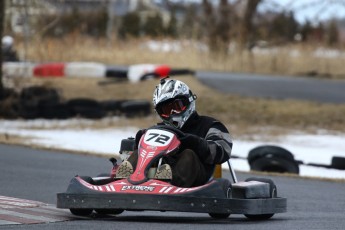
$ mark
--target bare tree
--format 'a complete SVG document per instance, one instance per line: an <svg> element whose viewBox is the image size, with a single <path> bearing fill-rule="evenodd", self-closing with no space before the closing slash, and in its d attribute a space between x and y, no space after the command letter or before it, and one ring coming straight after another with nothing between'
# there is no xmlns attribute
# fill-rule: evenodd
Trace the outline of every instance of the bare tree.
<svg viewBox="0 0 345 230"><path fill-rule="evenodd" d="M246 5L242 19L241 25L240 28L240 40L241 48L244 48L250 40L251 34L251 32L253 28L253 24L252 22L256 12L258 6L261 1L262 0L247 0Z"/></svg>
<svg viewBox="0 0 345 230"><path fill-rule="evenodd" d="M0 38L2 38L3 34L4 23L5 15L4 17L5 11L5 2L6 1L2 0L0 2ZM0 98L2 97L3 91L2 74L2 60L3 62L2 53L2 46L0 46Z"/></svg>
<svg viewBox="0 0 345 230"><path fill-rule="evenodd" d="M231 8L228 3L228 0L220 0L218 11L218 20L216 26L216 34L217 38L218 48L220 52L226 55L228 52L228 48L230 40L231 19L230 17L231 15Z"/></svg>
<svg viewBox="0 0 345 230"><path fill-rule="evenodd" d="M204 25L204 33L208 39L208 43L211 50L214 50L216 43L216 38L215 34L216 32L215 27L216 23L216 19L213 7L211 3L207 0L203 0L202 2L204 19L203 23Z"/></svg>

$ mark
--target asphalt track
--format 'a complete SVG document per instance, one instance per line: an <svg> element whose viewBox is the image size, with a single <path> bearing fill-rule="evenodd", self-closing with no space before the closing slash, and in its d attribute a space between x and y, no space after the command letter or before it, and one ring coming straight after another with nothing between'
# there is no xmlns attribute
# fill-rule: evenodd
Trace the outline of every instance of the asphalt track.
<svg viewBox="0 0 345 230"><path fill-rule="evenodd" d="M118 216L107 216L84 219L76 219L68 221L42 224L20 225L0 225L0 229L151 229L197 229L252 229L260 230L266 229L345 229L345 200L344 195L345 183L316 180L279 176L264 176L274 180L278 188L278 195L288 198L288 212L275 215L271 220L258 222L247 220L243 215L231 215L227 220L213 220L206 214L181 213L173 212L125 212ZM23 147L4 145L0 145L0 173L0 195L39 201L50 204L56 204L56 193L65 191L69 181L75 174L95 176L102 172L107 172L111 165L106 158L73 154L56 151L39 150ZM238 173L237 177L241 180L254 175L244 173ZM224 176L229 176L225 171Z"/></svg>
<svg viewBox="0 0 345 230"><path fill-rule="evenodd" d="M341 80L333 80L319 79L307 77L272 76L240 73L207 72L206 72L197 72L196 77L205 84L222 92L235 94L243 96L268 98L277 99L291 99L312 101L316 102L340 104L345 103L345 81Z"/></svg>
<svg viewBox="0 0 345 230"><path fill-rule="evenodd" d="M278 188L278 195L288 199L288 212L283 214L277 214L271 220L259 222L250 221L241 215L232 215L226 220L215 220L204 214L164 212L125 212L117 217L111 216L102 216L86 219L75 218L71 216L72 220L67 221L42 224L18 225L0 225L0 229L168 229L226 229L281 229L345 229L345 183L280 176L264 176L274 180ZM0 145L0 196L5 196L33 200L55 205L56 201L56 193L63 192L66 188L70 179L75 175L86 175L95 176L102 172L107 172L110 168L110 163L104 158L93 156L78 155L55 151L48 151L5 145ZM281 99L293 99L332 103L345 103L345 82L305 78L282 77L223 73L198 72L196 76L200 81L223 92L247 96ZM245 173L238 173L237 177L241 180L254 175ZM223 176L228 176L226 171ZM65 215L70 215L67 210Z"/></svg>

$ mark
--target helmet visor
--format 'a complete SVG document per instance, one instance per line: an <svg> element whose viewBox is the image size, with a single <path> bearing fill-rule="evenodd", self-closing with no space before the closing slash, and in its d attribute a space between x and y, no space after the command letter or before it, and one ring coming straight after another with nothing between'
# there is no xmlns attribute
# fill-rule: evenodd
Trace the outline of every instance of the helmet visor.
<svg viewBox="0 0 345 230"><path fill-rule="evenodd" d="M159 115L164 118L168 118L170 115L174 114L178 114L185 111L190 103L189 102L187 98L176 98L178 99L174 99L168 100L159 104L156 106L156 110Z"/></svg>

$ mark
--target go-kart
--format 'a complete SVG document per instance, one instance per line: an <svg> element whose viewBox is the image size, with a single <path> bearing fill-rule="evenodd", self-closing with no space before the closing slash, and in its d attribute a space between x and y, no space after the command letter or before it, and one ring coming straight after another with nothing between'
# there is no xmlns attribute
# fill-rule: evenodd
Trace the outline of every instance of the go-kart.
<svg viewBox="0 0 345 230"><path fill-rule="evenodd" d="M287 206L287 200L277 196L277 189L272 180L261 178L250 178L239 183L229 160L228 163L232 182L224 178L212 178L205 184L201 186L188 188L174 186L169 181L161 179L155 179L152 172L158 168L164 156L178 151L180 144L179 137L184 135L180 130L165 126L154 126L146 130L139 142L137 168L128 178L116 178L117 161L112 158L113 166L110 175L94 177L76 176L71 180L66 192L57 194L57 208L70 209L72 214L85 216L89 215L94 211L99 214L119 214L125 211L141 211L145 210L207 213L214 218L227 218L231 214L243 214L250 219L260 220L269 219L276 213L286 212Z"/></svg>

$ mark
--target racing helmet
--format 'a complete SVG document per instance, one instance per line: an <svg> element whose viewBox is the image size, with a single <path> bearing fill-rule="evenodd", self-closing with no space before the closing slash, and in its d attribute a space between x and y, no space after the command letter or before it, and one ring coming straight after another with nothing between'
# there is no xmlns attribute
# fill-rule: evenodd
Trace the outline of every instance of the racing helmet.
<svg viewBox="0 0 345 230"><path fill-rule="evenodd" d="M165 124L175 127L180 129L185 123L188 119L195 111L195 101L197 97L192 92L186 84L178 80L169 79L169 77L161 79L160 84L156 86L153 95L153 104L156 111Z"/></svg>

